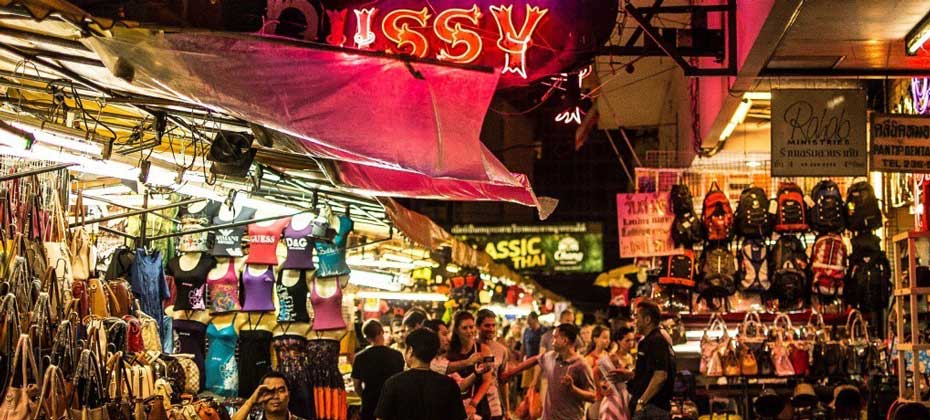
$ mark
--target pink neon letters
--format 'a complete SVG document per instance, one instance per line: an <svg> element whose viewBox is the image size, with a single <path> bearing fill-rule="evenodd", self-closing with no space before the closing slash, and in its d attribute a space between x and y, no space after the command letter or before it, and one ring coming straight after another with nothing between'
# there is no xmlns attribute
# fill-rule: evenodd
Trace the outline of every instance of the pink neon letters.
<svg viewBox="0 0 930 420"><path fill-rule="evenodd" d="M483 14L477 4L468 9L456 8L439 11L432 25L433 38L429 33L431 16L426 6L420 10L398 9L387 12L381 20L381 32L389 44L374 46L378 35L373 30L376 15L380 12L376 7L355 9L355 32L353 39L356 49L385 48L388 52L410 55L422 58L429 56L431 48L430 39L440 41L442 45L432 47L436 59L456 63L471 63L479 59L484 51L482 35L490 38L486 27L484 31L479 28ZM513 5L489 6L490 14L498 29L496 47L504 53L503 74L511 73L527 79L526 54L532 42L533 35L549 10L527 5L522 25L514 24ZM346 36L331 36L326 39L331 43L345 41ZM333 23L333 30L342 33L344 28Z"/></svg>

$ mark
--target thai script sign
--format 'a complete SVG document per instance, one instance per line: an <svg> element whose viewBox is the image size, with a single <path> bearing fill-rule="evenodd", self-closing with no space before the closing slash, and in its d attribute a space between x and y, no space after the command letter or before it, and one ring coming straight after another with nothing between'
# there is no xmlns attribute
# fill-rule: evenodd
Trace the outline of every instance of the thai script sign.
<svg viewBox="0 0 930 420"><path fill-rule="evenodd" d="M891 172L906 172L910 173L919 172L930 173L930 117L926 116L881 114L873 114L871 121L871 169L876 171Z"/></svg>
<svg viewBox="0 0 930 420"><path fill-rule="evenodd" d="M601 223L571 223L565 224L531 225L457 225L452 227L451 232L459 239L487 253L496 261L507 265L520 272L527 273L553 273L557 272L594 273L603 271L602 227Z"/></svg>
<svg viewBox="0 0 930 420"><path fill-rule="evenodd" d="M647 193L617 194L618 226L621 258L647 257L669 255L680 253L675 249L671 236L671 226L675 216L668 206L669 202L669 192L662 193Z"/></svg>
<svg viewBox="0 0 930 420"><path fill-rule="evenodd" d="M864 176L867 172L866 125L866 99L864 90L848 89L774 89L772 95L771 130L772 176Z"/></svg>

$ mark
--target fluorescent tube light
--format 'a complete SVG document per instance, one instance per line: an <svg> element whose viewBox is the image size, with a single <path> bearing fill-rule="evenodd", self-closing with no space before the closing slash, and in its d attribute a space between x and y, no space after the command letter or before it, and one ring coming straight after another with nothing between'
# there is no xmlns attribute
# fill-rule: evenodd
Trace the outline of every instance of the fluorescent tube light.
<svg viewBox="0 0 930 420"><path fill-rule="evenodd" d="M356 294L360 298L371 298L389 300L423 301L444 302L448 300L446 295L435 293L409 293L387 292L381 292L363 291Z"/></svg>
<svg viewBox="0 0 930 420"><path fill-rule="evenodd" d="M930 12L917 23L905 37L905 47L907 55L915 55L930 38Z"/></svg>
<svg viewBox="0 0 930 420"><path fill-rule="evenodd" d="M771 92L755 92L752 91L744 93L743 98L755 101L769 101L773 98Z"/></svg>
<svg viewBox="0 0 930 420"><path fill-rule="evenodd" d="M394 279L394 276L387 274L361 270L352 270L350 275L349 282L358 286L369 287L395 292L401 291L401 284Z"/></svg>
<svg viewBox="0 0 930 420"><path fill-rule="evenodd" d="M752 100L747 98L742 99L733 115L721 133L719 139L721 141L726 139L731 135L738 125L744 121L752 105Z"/></svg>

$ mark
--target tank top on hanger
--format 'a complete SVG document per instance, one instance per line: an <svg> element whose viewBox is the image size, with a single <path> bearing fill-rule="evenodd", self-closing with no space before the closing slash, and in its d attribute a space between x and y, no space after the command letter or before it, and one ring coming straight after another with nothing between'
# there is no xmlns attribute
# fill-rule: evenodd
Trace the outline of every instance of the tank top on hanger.
<svg viewBox="0 0 930 420"><path fill-rule="evenodd" d="M209 225L220 209L220 203L211 200L200 210L195 212L191 212L188 206L183 206L179 209L178 216L181 223L181 232L189 231L203 228ZM210 236L208 232L181 235L179 243L178 250L182 252L205 252L209 250L209 240Z"/></svg>
<svg viewBox="0 0 930 420"><path fill-rule="evenodd" d="M206 333L209 343L209 347L205 362L206 390L221 396L232 397L237 395L238 385L238 369L235 356L238 338L235 328L236 315L234 314L232 323L228 326L218 330L213 322L207 326Z"/></svg>
<svg viewBox="0 0 930 420"><path fill-rule="evenodd" d="M264 314L263 312L254 326L249 319L249 329L244 329L240 331L238 344L240 357L240 362L238 366L239 376L239 384L238 397L247 398L251 396L259 385L263 376L271 371L271 350L273 335L271 331L255 329L256 325L260 325Z"/></svg>
<svg viewBox="0 0 930 420"><path fill-rule="evenodd" d="M312 224L308 223L303 229L295 229L293 225L295 220L293 217L290 222L284 230L284 239L287 249L287 256L281 268L286 269L313 270L314 266L312 258L313 248L313 241L311 236Z"/></svg>
<svg viewBox="0 0 930 420"><path fill-rule="evenodd" d="M246 229L246 225L222 229L218 229L215 234L211 254L215 256L232 257L243 257L242 242L242 238ZM235 217L231 220L222 219L219 214L213 218L213 224L218 225L236 222L242 222L254 218L256 210L252 208L244 207L239 210Z"/></svg>
<svg viewBox="0 0 930 420"><path fill-rule="evenodd" d="M249 254L246 263L251 264L260 264L277 265L276 248L285 226L290 222L290 217L277 220L270 225L264 226L257 224L252 224L248 226L249 238Z"/></svg>
<svg viewBox="0 0 930 420"><path fill-rule="evenodd" d="M207 326L197 321L185 319L174 319L172 325L175 337L175 349L174 353L189 354L193 354L195 362L200 372L200 388L203 388L205 381L204 350Z"/></svg>
<svg viewBox="0 0 930 420"><path fill-rule="evenodd" d="M353 222L349 217L343 216L339 216L339 229L335 237L332 242L322 241L315 241L314 246L317 252L318 258L318 267L315 275L321 277L325 277L348 274L350 270L345 260L346 244L349 232L353 229Z"/></svg>
<svg viewBox="0 0 930 420"><path fill-rule="evenodd" d="M331 296L323 297L318 294L316 285L318 280L314 276L311 294L311 302L314 312L314 321L311 329L317 331L346 329L346 324L342 315L342 292L339 278L332 279L335 283L335 291Z"/></svg>
<svg viewBox="0 0 930 420"><path fill-rule="evenodd" d="M207 283L210 300L210 308L213 313L221 313L241 310L239 299L239 275L236 269L235 260L230 258L227 271L223 276L218 279L213 279L207 278Z"/></svg>
<svg viewBox="0 0 930 420"><path fill-rule="evenodd" d="M275 310L273 298L275 279L273 267L269 266L264 272L256 275L251 273L248 265L242 272L243 301L242 310L259 312Z"/></svg>
<svg viewBox="0 0 930 420"><path fill-rule="evenodd" d="M216 265L216 260L211 256L202 254L194 268L188 271L181 268L180 263L181 257L176 257L169 261L166 274L173 276L175 285L177 292L177 297L174 304L175 310L201 310L206 309L205 300L205 292L207 275Z"/></svg>
<svg viewBox="0 0 930 420"><path fill-rule="evenodd" d="M284 277L282 274L276 281L276 288L279 305L278 310L278 322L309 322L310 318L307 306L308 295L309 291L307 286L306 277L306 271L300 270L298 273L298 279L295 284L288 286L284 284Z"/></svg>

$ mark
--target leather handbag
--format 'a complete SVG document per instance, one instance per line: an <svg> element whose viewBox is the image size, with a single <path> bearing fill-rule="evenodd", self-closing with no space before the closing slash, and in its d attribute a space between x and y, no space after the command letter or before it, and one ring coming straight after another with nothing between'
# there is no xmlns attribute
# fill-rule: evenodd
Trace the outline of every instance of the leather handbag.
<svg viewBox="0 0 930 420"><path fill-rule="evenodd" d="M134 403L135 399L133 395L132 388L129 383L129 376L127 367L124 361L122 352L118 352L113 354L107 364L107 371L110 372L107 376L108 383L107 390L109 397L106 407L110 420L132 420L134 412Z"/></svg>
<svg viewBox="0 0 930 420"><path fill-rule="evenodd" d="M700 368L700 372L707 376L723 376L723 370L718 349L723 341L728 339L728 335L724 321L716 313L711 316L708 327L704 331L700 344L701 353ZM711 337L712 332L719 335L716 337Z"/></svg>
<svg viewBox="0 0 930 420"><path fill-rule="evenodd" d="M68 245L70 253L72 268L72 276L74 280L87 280L95 273L96 253L95 248L91 242L85 226L86 214L83 202L83 192L79 189L75 205L76 209L76 220L77 218L81 226L71 230L71 236Z"/></svg>
<svg viewBox="0 0 930 420"><path fill-rule="evenodd" d="M759 374L759 369L756 357L749 347L745 345L740 345L738 352L738 356L740 364L740 371L742 376L755 376Z"/></svg>
<svg viewBox="0 0 930 420"><path fill-rule="evenodd" d="M138 319L129 315L123 316L123 320L127 323L127 335L126 339L127 347L127 352L132 353L136 353L146 351L142 334L142 326Z"/></svg>
<svg viewBox="0 0 930 420"><path fill-rule="evenodd" d="M771 349L768 343L764 343L755 354L758 368L758 375L766 377L775 375L774 365L771 354Z"/></svg>
<svg viewBox="0 0 930 420"><path fill-rule="evenodd" d="M741 365L735 349L734 350L732 340L728 340L725 346L721 347L721 359L725 376L740 376L741 372Z"/></svg>
<svg viewBox="0 0 930 420"><path fill-rule="evenodd" d="M57 277L63 279L65 284L71 284L74 279L74 273L71 258L71 252L65 241L67 237L68 225L65 221L64 214L60 201L57 194L51 194L52 200L49 211L49 228L43 232L42 243L44 252L49 269L54 269Z"/></svg>
<svg viewBox="0 0 930 420"><path fill-rule="evenodd" d="M137 311L138 319L141 325L141 335L145 351L151 351L160 352L163 350L158 325L154 318L151 317L141 311Z"/></svg>
<svg viewBox="0 0 930 420"><path fill-rule="evenodd" d="M155 420L168 420L168 412L165 405L165 398L160 395L155 395L146 399L137 401L135 414L136 419Z"/></svg>
<svg viewBox="0 0 930 420"><path fill-rule="evenodd" d="M17 420L31 418L35 415L37 402L32 398L38 393L37 384L29 382L29 370L31 369L33 378L38 378L40 374L37 368L33 355L31 341L27 333L19 336L11 367L11 373L5 387L6 391L0 404L0 420ZM20 383L16 384L14 380L15 370L20 365Z"/></svg>
<svg viewBox="0 0 930 420"><path fill-rule="evenodd" d="M77 302L74 303L76 311L81 319L82 319L88 316L90 312L90 305L86 281L74 281L71 286L72 302Z"/></svg>
<svg viewBox="0 0 930 420"><path fill-rule="evenodd" d="M94 278L87 281L87 290L90 314L102 318L110 317L110 306L111 300L109 288L104 282L99 279Z"/></svg>
<svg viewBox="0 0 930 420"><path fill-rule="evenodd" d="M133 299L129 283L121 279L117 280L112 280L107 282L109 293L110 291L109 298L111 313L112 316L122 317L131 315L132 311Z"/></svg>
<svg viewBox="0 0 930 420"><path fill-rule="evenodd" d="M183 367L184 377L183 387L180 392L197 395L200 390L200 379L201 373L192 355L176 354L175 357L178 363Z"/></svg>
<svg viewBox="0 0 930 420"><path fill-rule="evenodd" d="M775 374L778 376L794 376L795 372L789 356L789 346L784 337L789 337L792 332L792 328L790 318L784 314L778 314L775 319L773 327L775 341L772 345L772 357L775 368ZM779 321L784 321L784 326L779 326Z"/></svg>
<svg viewBox="0 0 930 420"><path fill-rule="evenodd" d="M45 372L38 401L36 405L35 419L58 420L64 420L68 418L68 403L65 396L69 394L65 386L65 379L60 369L54 365L50 365Z"/></svg>
<svg viewBox="0 0 930 420"><path fill-rule="evenodd" d="M75 406L69 410L72 418L86 420L109 420L109 412L106 403L106 395L107 391L102 382L102 376L97 357L91 350L85 349L81 354L78 369L75 375L75 392L77 399Z"/></svg>

